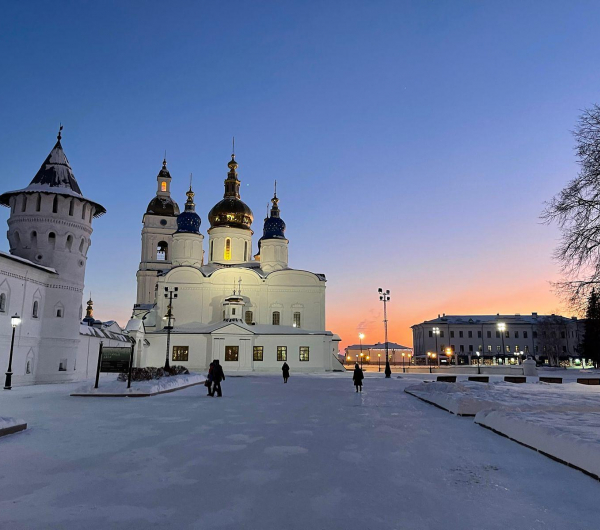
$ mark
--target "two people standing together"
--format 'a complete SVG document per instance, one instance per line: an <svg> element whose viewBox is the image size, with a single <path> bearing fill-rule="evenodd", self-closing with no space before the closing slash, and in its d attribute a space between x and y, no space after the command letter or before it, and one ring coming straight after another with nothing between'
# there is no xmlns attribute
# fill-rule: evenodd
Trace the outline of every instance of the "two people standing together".
<svg viewBox="0 0 600 530"><path fill-rule="evenodd" d="M208 396L214 397L216 391L217 393L217 397L222 397L221 382L225 380L225 376L222 368L218 359L216 359L210 363L209 368L208 376L205 385L208 389Z"/></svg>

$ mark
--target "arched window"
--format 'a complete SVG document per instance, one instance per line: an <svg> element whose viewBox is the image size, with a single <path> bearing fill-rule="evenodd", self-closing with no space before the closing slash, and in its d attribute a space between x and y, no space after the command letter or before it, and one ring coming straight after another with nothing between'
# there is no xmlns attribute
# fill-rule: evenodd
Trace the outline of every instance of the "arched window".
<svg viewBox="0 0 600 530"><path fill-rule="evenodd" d="M210 243L210 261L214 260L213 259L213 253L214 241L211 240Z"/></svg>
<svg viewBox="0 0 600 530"><path fill-rule="evenodd" d="M27 360L26 363L26 374L31 374L31 360Z"/></svg>
<svg viewBox="0 0 600 530"><path fill-rule="evenodd" d="M41 209L41 193L39 194L37 194L36 201L36 210L38 213Z"/></svg>
<svg viewBox="0 0 600 530"><path fill-rule="evenodd" d="M229 238L227 238L225 242L224 257L225 260L231 260L231 239Z"/></svg>
<svg viewBox="0 0 600 530"><path fill-rule="evenodd" d="M301 313L299 312L294 312L293 315L293 327L300 328L301 326Z"/></svg>
<svg viewBox="0 0 600 530"><path fill-rule="evenodd" d="M245 241L244 246L244 261L248 261L248 243L249 242Z"/></svg>
<svg viewBox="0 0 600 530"><path fill-rule="evenodd" d="M82 219L85 219L86 208L86 204L84 203L82 207Z"/></svg>
<svg viewBox="0 0 600 530"><path fill-rule="evenodd" d="M69 206L69 215L72 216L73 216L74 210L74 199L71 199Z"/></svg>
<svg viewBox="0 0 600 530"><path fill-rule="evenodd" d="M66 242L66 246L68 251L71 251L73 242L73 236L68 234Z"/></svg>
<svg viewBox="0 0 600 530"><path fill-rule="evenodd" d="M32 313L32 317L34 318L38 318L39 304L39 303L36 299L33 303Z"/></svg>
<svg viewBox="0 0 600 530"><path fill-rule="evenodd" d="M167 184L164 180L162 183L161 181L161 190L162 192L166 192L167 190Z"/></svg>
<svg viewBox="0 0 600 530"><path fill-rule="evenodd" d="M79 247L79 252L82 253L83 253L85 241L85 238L82 238Z"/></svg>
<svg viewBox="0 0 600 530"><path fill-rule="evenodd" d="M160 261L167 261L168 259L168 244L164 241L160 241L157 246L156 260Z"/></svg>
<svg viewBox="0 0 600 530"><path fill-rule="evenodd" d="M54 249L56 244L56 235L54 232L50 232L48 236L49 245L51 249Z"/></svg>
<svg viewBox="0 0 600 530"><path fill-rule="evenodd" d="M245 314L245 322L247 325L251 325L253 321L253 312L251 311L246 311Z"/></svg>
<svg viewBox="0 0 600 530"><path fill-rule="evenodd" d="M94 212L93 207L90 207L89 216L89 221L91 224L92 220L93 212Z"/></svg>
<svg viewBox="0 0 600 530"><path fill-rule="evenodd" d="M62 318L63 316L63 309L61 308L57 308L56 311L56 317L58 318Z"/></svg>
<svg viewBox="0 0 600 530"><path fill-rule="evenodd" d="M274 311L272 314L272 324L275 325L280 325L280 312L278 311Z"/></svg>
<svg viewBox="0 0 600 530"><path fill-rule="evenodd" d="M57 213L58 211L58 197L59 196L55 195L53 200L53 204L52 211L53 213Z"/></svg>
<svg viewBox="0 0 600 530"><path fill-rule="evenodd" d="M0 293L0 312L6 312L6 294L4 293Z"/></svg>
<svg viewBox="0 0 600 530"><path fill-rule="evenodd" d="M37 246L37 233L36 231L32 231L30 236L32 248Z"/></svg>
<svg viewBox="0 0 600 530"><path fill-rule="evenodd" d="M26 211L27 203L27 196L25 195L23 195L23 198L21 207L21 211L24 212Z"/></svg>

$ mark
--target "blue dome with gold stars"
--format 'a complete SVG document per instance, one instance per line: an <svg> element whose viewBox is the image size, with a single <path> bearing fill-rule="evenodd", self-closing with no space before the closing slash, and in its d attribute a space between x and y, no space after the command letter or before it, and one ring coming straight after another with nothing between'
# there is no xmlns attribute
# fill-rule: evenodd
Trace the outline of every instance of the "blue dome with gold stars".
<svg viewBox="0 0 600 530"><path fill-rule="evenodd" d="M195 211L195 205L193 201L194 195L191 186L189 190L186 194L188 198L186 202L184 211L177 216L177 232L199 233L201 222L200 216Z"/></svg>

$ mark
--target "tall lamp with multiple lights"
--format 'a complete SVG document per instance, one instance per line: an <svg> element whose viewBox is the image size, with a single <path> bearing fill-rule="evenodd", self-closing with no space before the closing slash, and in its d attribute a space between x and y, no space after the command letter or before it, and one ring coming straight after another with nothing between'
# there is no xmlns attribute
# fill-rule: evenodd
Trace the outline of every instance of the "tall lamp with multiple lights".
<svg viewBox="0 0 600 530"><path fill-rule="evenodd" d="M164 369L168 372L170 370L169 357L170 344L170 340L171 330L173 329L172 322L174 318L172 308L172 303L174 298L177 298L178 287L174 287L172 290L165 286L165 292L164 296L169 299L167 313L164 318L167 320L167 326L164 327L167 331L167 336L166 357Z"/></svg>
<svg viewBox="0 0 600 530"><path fill-rule="evenodd" d="M21 318L16 313L11 319L12 332L9 359L8 369L5 375L6 375L4 390L10 390L12 387L12 363L14 346L14 342L15 334L17 326L21 324Z"/></svg>
<svg viewBox="0 0 600 530"><path fill-rule="evenodd" d="M502 341L502 355L504 358L505 352L505 346L504 339L506 328L506 324L502 322L497 323L497 327L501 335Z"/></svg>
<svg viewBox="0 0 600 530"><path fill-rule="evenodd" d="M386 358L385 373L385 378L391 378L391 370L389 362L388 332L387 325L387 303L390 299L390 291L380 288L378 289L379 297L380 301L382 301L384 306L384 321L385 343L385 354Z"/></svg>
<svg viewBox="0 0 600 530"><path fill-rule="evenodd" d="M438 368L440 365L440 359L438 347L438 336L440 335L440 331L439 327L434 327L432 330L433 335L435 336L436 342L436 353L438 361Z"/></svg>
<svg viewBox="0 0 600 530"><path fill-rule="evenodd" d="M364 335L363 333L359 333L360 349L361 368L362 370L363 364L363 355L362 342L363 337L364 339Z"/></svg>

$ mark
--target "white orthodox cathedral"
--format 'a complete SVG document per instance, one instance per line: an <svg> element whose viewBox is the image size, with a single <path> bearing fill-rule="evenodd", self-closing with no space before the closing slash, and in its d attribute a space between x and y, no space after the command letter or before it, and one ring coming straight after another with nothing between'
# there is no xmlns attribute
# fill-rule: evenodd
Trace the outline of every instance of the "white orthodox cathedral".
<svg viewBox="0 0 600 530"><path fill-rule="evenodd" d="M100 340L107 346L135 346L135 366L163 366L167 355L171 364L181 364L193 371L205 371L212 359L219 359L227 371L277 370L286 361L292 370L305 371L343 369L337 358L339 337L325 329L325 276L288 267L288 243L275 194L258 243L258 252L252 256L252 211L240 198L236 156L230 160L224 197L209 213L208 254L206 258L200 218L195 211L191 186L183 213L170 195L171 178L165 160L157 178L158 189L143 218L141 263L137 275L137 298L132 318L123 331L114 321L100 322L93 318L92 299L88 300L86 314L83 319L83 289L88 250L91 244L92 220L106 213L104 207L83 195L62 148L60 131L57 142L28 187L0 194L0 205L10 207L8 238L11 253L0 252L0 370L8 369L11 341L14 345L12 362L13 384L69 381L93 377Z"/></svg>

